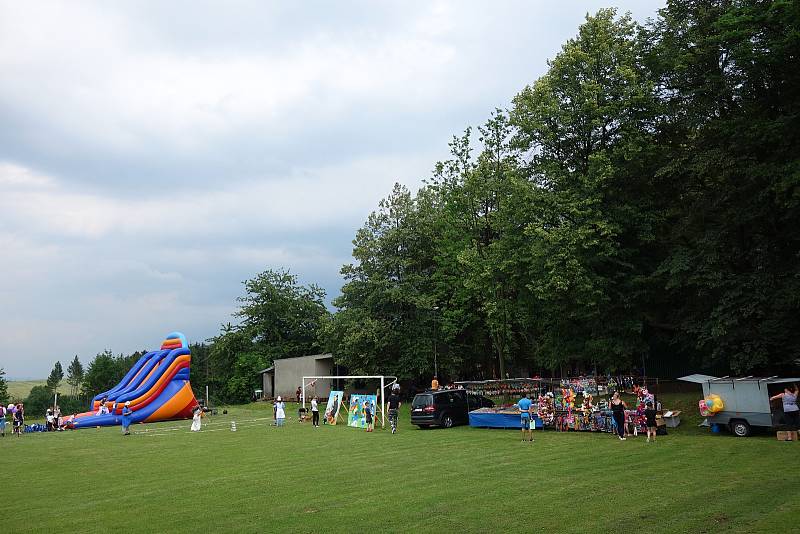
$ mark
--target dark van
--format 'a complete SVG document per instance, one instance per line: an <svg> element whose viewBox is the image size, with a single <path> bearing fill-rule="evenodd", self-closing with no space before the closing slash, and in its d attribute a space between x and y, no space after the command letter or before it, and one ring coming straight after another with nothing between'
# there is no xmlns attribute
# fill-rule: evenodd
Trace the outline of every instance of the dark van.
<svg viewBox="0 0 800 534"><path fill-rule="evenodd" d="M416 395L412 401L411 412L411 423L423 429L434 425L448 428L457 424L467 424L469 411L484 407L491 407L495 405L490 399L477 395L470 395L464 390L430 390Z"/></svg>

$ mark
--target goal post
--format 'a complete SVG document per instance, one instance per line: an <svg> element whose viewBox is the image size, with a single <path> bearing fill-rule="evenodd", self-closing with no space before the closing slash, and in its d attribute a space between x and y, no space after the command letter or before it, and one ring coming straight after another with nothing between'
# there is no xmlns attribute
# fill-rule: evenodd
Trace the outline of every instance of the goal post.
<svg viewBox="0 0 800 534"><path fill-rule="evenodd" d="M390 387L397 382L397 377L384 375L335 375L331 376L303 376L301 390L302 407L306 409L306 387L314 385L317 380L324 379L336 380L337 379L373 379L380 380L379 401L381 408L381 427L385 428L385 388ZM386 383L387 379L390 379L390 383ZM311 380L310 383L306 381Z"/></svg>

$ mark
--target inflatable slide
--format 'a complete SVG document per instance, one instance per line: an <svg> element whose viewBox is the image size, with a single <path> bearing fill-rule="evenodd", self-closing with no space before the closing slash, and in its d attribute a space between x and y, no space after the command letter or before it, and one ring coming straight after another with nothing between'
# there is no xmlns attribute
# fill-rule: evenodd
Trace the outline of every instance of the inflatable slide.
<svg viewBox="0 0 800 534"><path fill-rule="evenodd" d="M199 405L190 386L189 377L191 356L185 336L177 331L167 335L159 350L149 352L142 356L115 387L94 397L92 401L91 411L76 415L70 426L77 428L120 425L122 410L126 402L130 402L129 406L133 412L131 423L162 421L191 418L193 409Z"/></svg>

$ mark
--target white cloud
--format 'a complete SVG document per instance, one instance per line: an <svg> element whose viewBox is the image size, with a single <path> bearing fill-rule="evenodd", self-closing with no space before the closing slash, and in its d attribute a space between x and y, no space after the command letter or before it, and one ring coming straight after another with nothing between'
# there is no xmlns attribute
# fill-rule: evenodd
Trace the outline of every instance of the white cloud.
<svg viewBox="0 0 800 534"><path fill-rule="evenodd" d="M352 235L396 180L415 189L437 160L446 157L449 137L485 118L546 69L546 62L575 31L586 13L604 6L597 0L572 8L565 4L512 1L498 3L449 1L357 2L105 2L0 2L0 267L0 363L12 376L45 377L57 357L63 362L76 353L87 359L101 350L132 351L158 342L170 329L182 329L192 340L209 337L231 316L242 281L267 268L289 268L305 282L320 282L333 297L340 286L339 267L349 260ZM618 0L641 20L664 2Z"/></svg>

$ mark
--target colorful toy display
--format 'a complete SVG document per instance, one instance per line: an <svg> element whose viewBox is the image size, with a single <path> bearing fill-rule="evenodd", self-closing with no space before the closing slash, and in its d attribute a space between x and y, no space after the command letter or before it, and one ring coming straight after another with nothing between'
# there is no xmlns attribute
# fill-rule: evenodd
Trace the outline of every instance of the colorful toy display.
<svg viewBox="0 0 800 534"><path fill-rule="evenodd" d="M140 358L115 387L94 397L91 403L91 411L76 415L70 424L71 428L81 428L119 425L122 421L122 409L126 402L130 402L129 407L133 412L131 419L131 423L152 422L191 418L194 410L198 405L189 381L191 356L187 340L182 333L174 332L167 335L159 350L148 352Z"/></svg>
<svg viewBox="0 0 800 534"><path fill-rule="evenodd" d="M699 401L699 407L701 416L705 417L712 416L724 409L724 403L721 397L716 394L711 394L704 399Z"/></svg>

